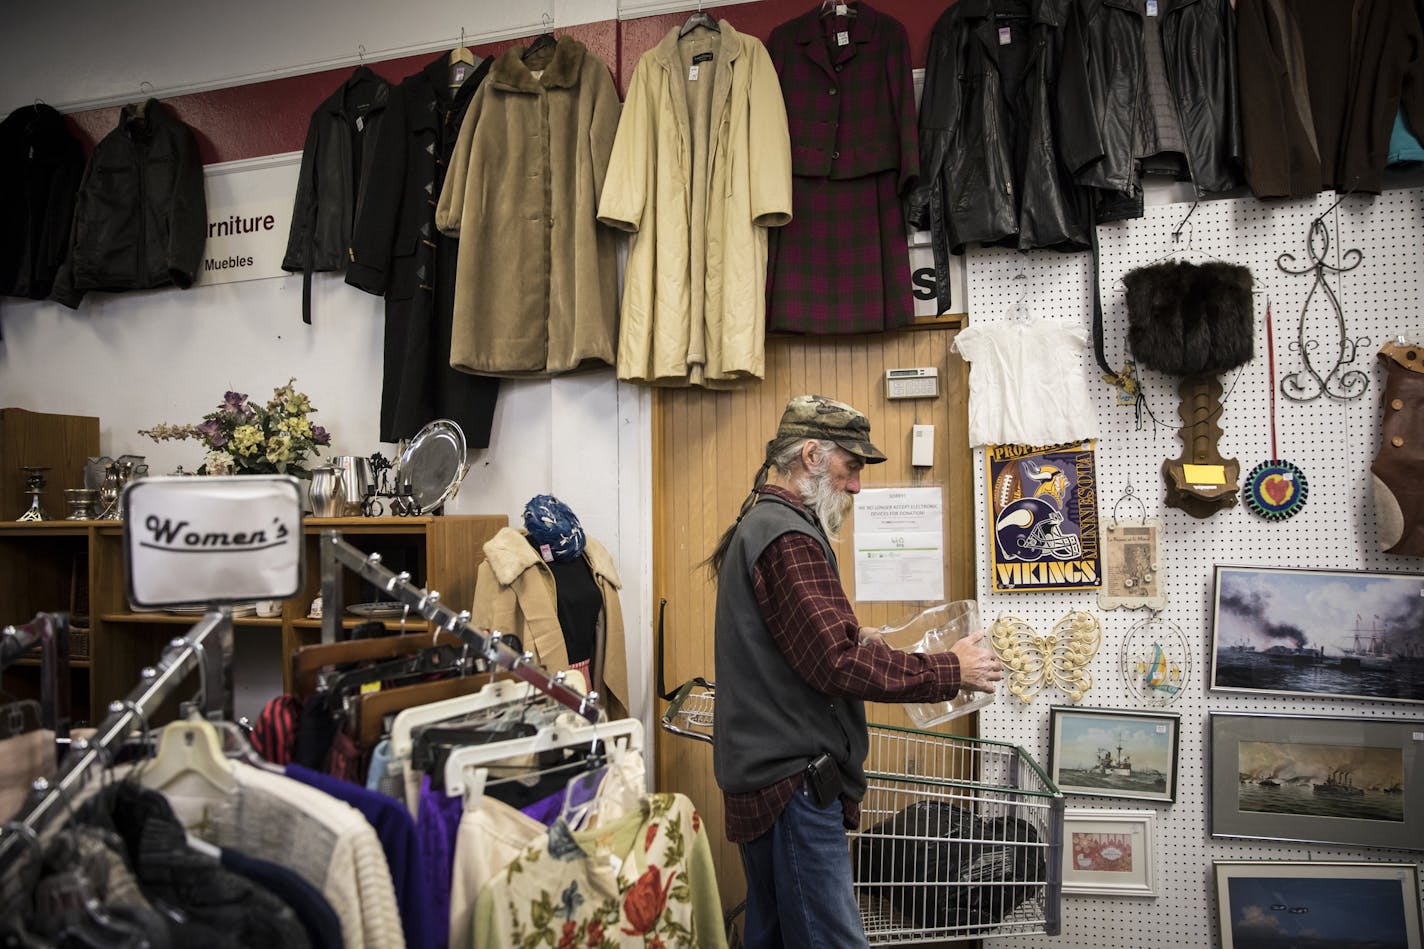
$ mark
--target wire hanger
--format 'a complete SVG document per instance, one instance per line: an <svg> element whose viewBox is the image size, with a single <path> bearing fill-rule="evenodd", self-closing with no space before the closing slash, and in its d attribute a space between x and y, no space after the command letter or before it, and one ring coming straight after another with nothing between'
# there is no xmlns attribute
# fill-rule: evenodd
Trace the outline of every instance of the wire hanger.
<svg viewBox="0 0 1424 949"><path fill-rule="evenodd" d="M821 7L821 17L833 13L838 16L857 17L858 9L854 4L853 0L823 0Z"/></svg>
<svg viewBox="0 0 1424 949"><path fill-rule="evenodd" d="M544 31L534 38L521 56L521 60L527 61L529 57L539 51L557 45L557 40L551 32L554 23L553 19L547 12L542 14L541 21Z"/></svg>
<svg viewBox="0 0 1424 949"><path fill-rule="evenodd" d="M711 15L703 11L702 4L699 0L698 7L687 19L679 32L679 38L687 35L699 26L715 32L720 32L720 25Z"/></svg>
<svg viewBox="0 0 1424 949"><path fill-rule="evenodd" d="M1005 313L1005 318L1017 322L1024 322L1032 318L1032 312L1028 303L1029 283L1025 270L1021 267L1018 272L1014 275L1013 280L1019 284L1020 291L1017 297Z"/></svg>

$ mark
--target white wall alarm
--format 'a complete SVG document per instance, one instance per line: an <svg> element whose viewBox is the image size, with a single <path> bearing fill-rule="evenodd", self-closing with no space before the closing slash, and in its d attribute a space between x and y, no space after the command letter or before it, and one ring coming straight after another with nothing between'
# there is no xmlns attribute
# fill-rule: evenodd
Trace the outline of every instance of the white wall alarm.
<svg viewBox="0 0 1424 949"><path fill-rule="evenodd" d="M939 394L938 377L938 369L934 367L922 368L892 369L886 370L886 399L936 398Z"/></svg>

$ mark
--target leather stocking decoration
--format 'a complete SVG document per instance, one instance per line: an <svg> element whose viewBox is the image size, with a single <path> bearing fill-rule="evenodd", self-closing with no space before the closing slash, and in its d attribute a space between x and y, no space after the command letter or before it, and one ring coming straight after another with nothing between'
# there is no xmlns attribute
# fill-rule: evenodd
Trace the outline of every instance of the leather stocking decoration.
<svg viewBox="0 0 1424 949"><path fill-rule="evenodd" d="M1382 442L1371 467L1381 545L1385 553L1408 556L1424 556L1424 466L1424 347L1390 342L1379 351L1378 358L1385 365L1387 374L1382 401Z"/></svg>

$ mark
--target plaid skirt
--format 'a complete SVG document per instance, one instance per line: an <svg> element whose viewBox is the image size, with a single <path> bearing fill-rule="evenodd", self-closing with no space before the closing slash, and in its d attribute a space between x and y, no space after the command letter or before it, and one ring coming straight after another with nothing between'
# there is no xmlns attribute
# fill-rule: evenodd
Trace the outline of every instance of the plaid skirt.
<svg viewBox="0 0 1424 949"><path fill-rule="evenodd" d="M769 245L767 331L821 335L883 332L910 324L914 309L903 206L896 192L897 171L889 170L860 178L838 179L796 176L793 180L793 220L785 227L771 229Z"/></svg>

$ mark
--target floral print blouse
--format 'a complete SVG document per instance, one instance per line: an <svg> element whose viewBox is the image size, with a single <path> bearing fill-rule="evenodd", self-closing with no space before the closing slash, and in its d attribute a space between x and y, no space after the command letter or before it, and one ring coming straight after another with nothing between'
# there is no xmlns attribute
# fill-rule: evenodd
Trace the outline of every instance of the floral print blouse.
<svg viewBox="0 0 1424 949"><path fill-rule="evenodd" d="M709 842L700 818L688 797L680 794L657 794L644 797L640 809L590 831L571 831L559 821L493 878L480 895L475 912L475 945L518 947L550 946L559 949L601 949L632 946L665 949L676 947L726 947L720 902Z"/></svg>

